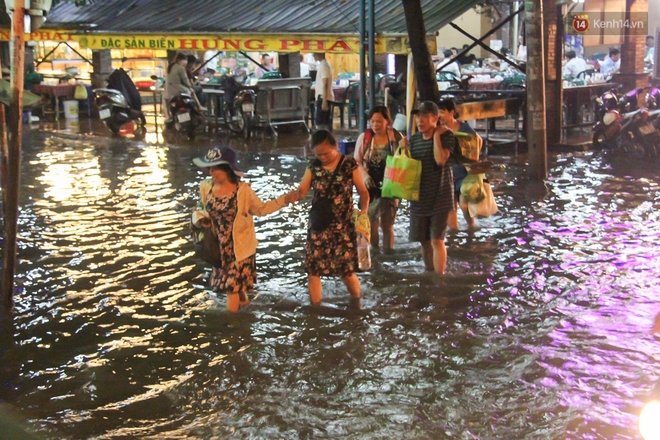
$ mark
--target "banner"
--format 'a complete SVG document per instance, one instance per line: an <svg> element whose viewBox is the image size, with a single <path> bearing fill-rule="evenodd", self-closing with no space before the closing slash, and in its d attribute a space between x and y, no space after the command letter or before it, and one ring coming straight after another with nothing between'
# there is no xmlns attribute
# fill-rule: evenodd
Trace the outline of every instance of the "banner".
<svg viewBox="0 0 660 440"><path fill-rule="evenodd" d="M48 30L25 34L26 41L77 42L82 49L134 49L186 51L200 51L213 50L224 51L277 52L285 53L298 52L322 52L340 54L359 53L359 40L358 36L306 35L253 35L237 34L215 35L138 35L76 34L70 31ZM406 54L410 51L407 36L378 36L375 42L375 53ZM435 37L429 36L427 40L431 53L436 53ZM9 30L0 30L0 41L9 41L11 35Z"/></svg>

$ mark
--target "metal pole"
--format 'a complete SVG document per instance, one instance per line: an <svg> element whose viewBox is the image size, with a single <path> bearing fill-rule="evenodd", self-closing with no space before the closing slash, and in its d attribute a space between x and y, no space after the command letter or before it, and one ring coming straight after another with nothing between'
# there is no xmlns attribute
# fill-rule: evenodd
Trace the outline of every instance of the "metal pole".
<svg viewBox="0 0 660 440"><path fill-rule="evenodd" d="M2 300L2 304L6 311L12 310L13 302L13 290L17 248L17 233L18 205L20 181L22 129L22 120L24 77L24 41L25 37L24 20L25 8L20 0L16 5L12 15L11 54L12 61L11 80L11 106L9 112L9 132L11 136L8 153L7 188L7 205L5 209L5 231L2 276L2 284L0 288Z"/></svg>
<svg viewBox="0 0 660 440"><path fill-rule="evenodd" d="M520 32L519 27L519 15L517 15L513 21L513 37L511 47L513 48L512 55L513 57L517 56L519 43L518 38ZM513 6L514 10L519 10L519 1L514 1Z"/></svg>
<svg viewBox="0 0 660 440"><path fill-rule="evenodd" d="M365 14L366 0L360 0L359 5L359 30L360 48L359 61L360 71L359 102L357 112L358 110L358 129L362 132L366 129L365 112L366 82L365 59L365 42L366 44L365 25L366 19Z"/></svg>
<svg viewBox="0 0 660 440"><path fill-rule="evenodd" d="M368 41L369 49L368 53L369 81L369 109L372 109L375 105L375 77L376 73L375 64L375 0L368 0Z"/></svg>
<svg viewBox="0 0 660 440"><path fill-rule="evenodd" d="M525 4L526 32L528 39L527 43L528 51L527 76L527 139L529 155L529 173L532 178L542 180L547 177L547 145L545 87L545 46L544 37L543 2L539 0L527 0Z"/></svg>

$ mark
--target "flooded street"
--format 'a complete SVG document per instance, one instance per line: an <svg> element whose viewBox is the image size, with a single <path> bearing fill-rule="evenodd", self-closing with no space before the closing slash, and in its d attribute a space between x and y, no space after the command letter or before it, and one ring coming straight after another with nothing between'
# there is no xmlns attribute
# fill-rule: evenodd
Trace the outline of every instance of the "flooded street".
<svg viewBox="0 0 660 440"><path fill-rule="evenodd" d="M638 439L638 414L658 375L656 359L660 358L660 338L647 335L658 305L660 277L660 172L655 164L631 161L598 151L552 156L547 186L527 180L525 157L493 157L500 166L490 177L501 212L477 223L480 229L469 233L465 227L448 235L449 270L443 278L424 273L418 245L407 241L408 217L406 205L398 213L394 254L372 253L375 269L359 275L363 288L362 310L349 309L349 296L340 280L324 280L324 311L310 311L303 262L309 199L256 221L258 240L256 298L238 315L225 313L225 300L206 289L210 269L194 257L187 226L203 175L190 161L212 145L208 140L179 146L164 144L150 135L145 142L28 130L24 140L19 226L18 291L13 322L4 321L0 335L0 401L10 405L21 423L45 439L134 438L172 439L249 438L280 439L344 438L377 439ZM297 185L306 167L304 134L254 140L249 146L233 140L248 181L263 200L275 197Z"/></svg>

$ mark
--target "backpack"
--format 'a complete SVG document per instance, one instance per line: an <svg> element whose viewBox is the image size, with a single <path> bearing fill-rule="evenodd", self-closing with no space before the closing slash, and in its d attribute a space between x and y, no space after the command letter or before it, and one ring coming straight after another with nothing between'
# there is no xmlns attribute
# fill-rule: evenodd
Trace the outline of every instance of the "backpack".
<svg viewBox="0 0 660 440"><path fill-rule="evenodd" d="M363 158L366 158L367 154L371 148L371 142L375 134L371 128L368 128L364 133L363 141L363 145L366 145L366 149L365 149L363 154ZM392 128L394 135L394 140L398 146L399 141L404 137L396 130ZM396 146L392 146L392 142L390 140L390 152L393 156Z"/></svg>

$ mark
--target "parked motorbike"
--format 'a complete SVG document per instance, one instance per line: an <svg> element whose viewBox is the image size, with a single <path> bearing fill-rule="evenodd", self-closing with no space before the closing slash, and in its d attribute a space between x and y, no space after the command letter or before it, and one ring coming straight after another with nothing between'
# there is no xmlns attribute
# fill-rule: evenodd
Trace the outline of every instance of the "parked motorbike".
<svg viewBox="0 0 660 440"><path fill-rule="evenodd" d="M638 96L644 93L644 88L637 88L631 90L623 95L619 101L619 109L622 114L629 113L637 110L640 108L639 103Z"/></svg>
<svg viewBox="0 0 660 440"><path fill-rule="evenodd" d="M660 147L660 134L654 125L650 122L649 113L646 109L641 109L632 115L621 127L618 145L621 150L634 157L642 158L657 159Z"/></svg>
<svg viewBox="0 0 660 440"><path fill-rule="evenodd" d="M221 82L224 92L224 119L226 124L230 131L242 134L245 140L250 139L251 133L251 126L255 118L256 102L256 92L251 88L243 86L238 82L234 76L225 76Z"/></svg>
<svg viewBox="0 0 660 440"><path fill-rule="evenodd" d="M593 133L592 140L595 147L602 147L604 143L610 143L617 139L620 133L621 127L621 114L619 110L620 105L614 89L604 93L596 99L596 122L592 128Z"/></svg>
<svg viewBox="0 0 660 440"><path fill-rule="evenodd" d="M116 135L118 135L122 126L133 121L137 122L137 127L134 131L135 138L142 138L146 132L146 119L141 109L141 98L137 89L133 82L123 69L115 69L108 79L108 88L93 89L94 97L94 102L100 117L108 128Z"/></svg>
<svg viewBox="0 0 660 440"><path fill-rule="evenodd" d="M168 103L168 108L170 117L165 124L166 129L173 129L178 133L182 133L186 135L189 140L193 140L198 127L202 125L204 121L204 117L199 111L195 100L190 94L180 94L171 98Z"/></svg>
<svg viewBox="0 0 660 440"><path fill-rule="evenodd" d="M646 95L646 107L650 110L656 110L660 109L660 90L656 87L651 87L648 91Z"/></svg>

